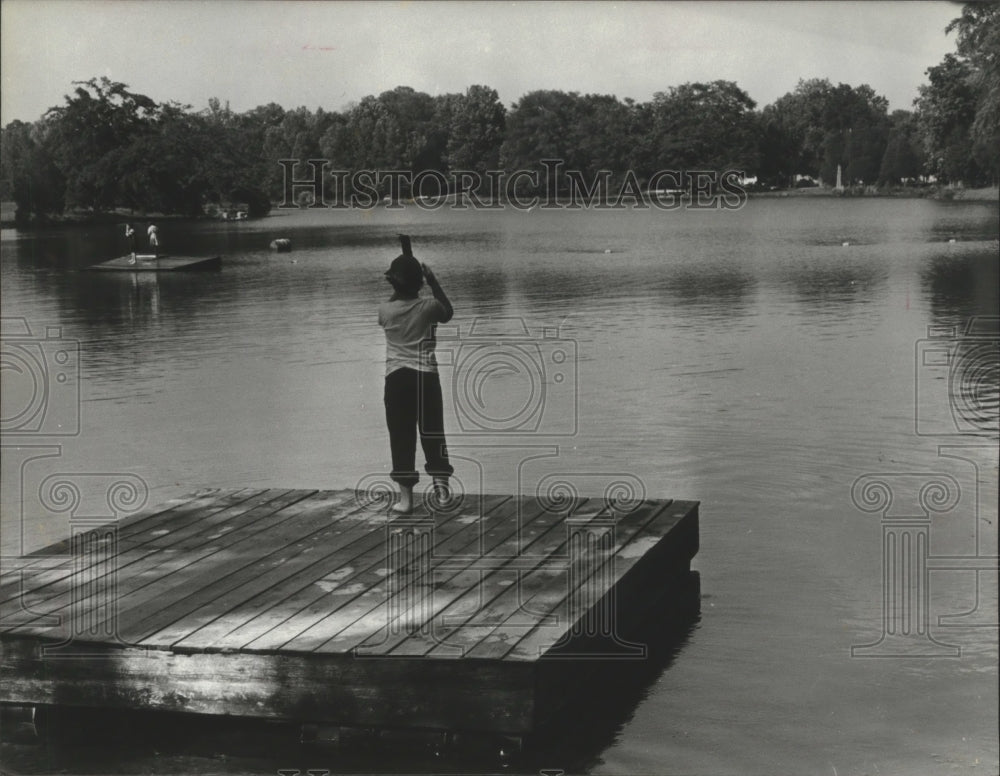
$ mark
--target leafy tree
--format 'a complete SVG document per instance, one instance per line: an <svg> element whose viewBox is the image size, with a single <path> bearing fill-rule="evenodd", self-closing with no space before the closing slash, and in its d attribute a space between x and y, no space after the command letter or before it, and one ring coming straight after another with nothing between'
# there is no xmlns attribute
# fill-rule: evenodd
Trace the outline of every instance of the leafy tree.
<svg viewBox="0 0 1000 776"><path fill-rule="evenodd" d="M381 149L382 159L378 167L385 169L418 171L432 167L442 167L440 159L436 160L426 152L431 141L432 125L435 113L435 103L431 96L408 87L401 86L379 95L377 99L383 110L383 122L374 130Z"/></svg>
<svg viewBox="0 0 1000 776"><path fill-rule="evenodd" d="M803 152L804 134L790 119L789 115L777 104L765 106L761 114L758 147L760 162L758 170L759 180L772 184L791 186L797 173L808 169L802 162Z"/></svg>
<svg viewBox="0 0 1000 776"><path fill-rule="evenodd" d="M887 121L881 121L872 125L862 125L857 128L849 130L846 156L847 162L845 170L847 180L870 185L876 183L887 144L889 130Z"/></svg>
<svg viewBox="0 0 1000 776"><path fill-rule="evenodd" d="M47 128L44 120L31 124L15 120L0 132L0 173L7 195L13 199L16 205L16 219L23 223L33 216L43 217L62 212L64 205L65 179L56 166L47 150L44 139Z"/></svg>
<svg viewBox="0 0 1000 776"><path fill-rule="evenodd" d="M433 170L445 173L449 166L448 147L455 114L462 100L462 94L442 94L432 98L433 114L423 127L420 146L413 160L411 169L415 173L427 170Z"/></svg>
<svg viewBox="0 0 1000 776"><path fill-rule="evenodd" d="M927 69L929 83L920 87L916 104L930 171L944 182L970 181L978 176L979 170L972 153L971 129L976 113L976 94L972 84L972 66L949 52L940 64Z"/></svg>
<svg viewBox="0 0 1000 776"><path fill-rule="evenodd" d="M282 107L274 103L267 104L233 116L231 128L232 143L238 151L241 162L242 176L260 189L266 192L270 198L280 200L283 195L283 174L277 162L277 157L272 157L265 152L265 139L269 129L280 126L284 119L285 111ZM232 201L244 201L234 196Z"/></svg>
<svg viewBox="0 0 1000 776"><path fill-rule="evenodd" d="M906 179L915 179L922 174L924 162L915 115L910 111L896 110L890 116L890 127L886 143L886 148L879 169L878 179L879 183L897 184Z"/></svg>
<svg viewBox="0 0 1000 776"><path fill-rule="evenodd" d="M515 102L508 117L505 139L501 149L501 165L508 171L524 169L538 169L541 159L565 159L568 149L565 141L569 134L576 115L575 104L578 94L552 90L539 90L527 93L519 101Z"/></svg>
<svg viewBox="0 0 1000 776"><path fill-rule="evenodd" d="M975 116L969 131L973 146L972 150L973 156L978 165L991 176L995 183L1000 175L1000 6L996 3L978 2L964 4L961 16L948 25L946 32L957 30L957 52L971 67L969 78L970 85L976 96Z"/></svg>
<svg viewBox="0 0 1000 776"><path fill-rule="evenodd" d="M446 153L449 166L452 170L472 170L483 176L487 170L499 168L500 150L504 137L507 113L495 90L486 86L474 85L468 88L464 94L455 100L451 113Z"/></svg>
<svg viewBox="0 0 1000 776"><path fill-rule="evenodd" d="M718 80L710 83L688 83L654 95L652 110L654 142L657 153L657 166L666 169L702 169L754 171L759 164L755 102L733 82Z"/></svg>
<svg viewBox="0 0 1000 776"><path fill-rule="evenodd" d="M556 160L561 163L560 177L554 182L558 190L566 190L569 182L564 173L570 171L581 175L586 186L590 187L597 176L607 173L611 179L624 176L634 158L634 149L629 142L637 125L635 107L609 95L582 95L553 90L541 90L527 94L515 104L507 118L505 137L500 156L501 166L509 171L525 169L539 172L539 188L545 188L541 160Z"/></svg>
<svg viewBox="0 0 1000 776"><path fill-rule="evenodd" d="M835 128L829 125L828 106L833 87L828 79L799 80L795 90L782 96L762 112L767 136L767 149L777 151L777 158L769 158L765 164L771 170L785 175L804 174L818 176L825 154L824 145L828 131Z"/></svg>
<svg viewBox="0 0 1000 776"><path fill-rule="evenodd" d="M106 208L116 205L119 179L108 174L116 167L114 157L138 137L150 131L152 120L158 115L158 105L145 95L130 93L126 85L103 78L77 82L73 97L66 96L66 105L50 109L44 117L51 127L47 137L47 143L55 163L67 181L66 205L92 208Z"/></svg>
<svg viewBox="0 0 1000 776"><path fill-rule="evenodd" d="M866 84L855 87L842 83L835 86L827 79L800 80L795 90L783 96L762 111L761 149L765 156L763 165L770 175L777 177L805 174L833 181L839 164L847 179L874 181L878 173L888 134L887 101Z"/></svg>
<svg viewBox="0 0 1000 776"><path fill-rule="evenodd" d="M629 161L628 139L632 128L631 112L628 106L611 95L586 94L578 99L574 107L576 116L567 139L570 149L567 155L567 165L569 169L579 170L591 179L601 170L611 171L613 178L618 178L628 169Z"/></svg>
<svg viewBox="0 0 1000 776"><path fill-rule="evenodd" d="M625 146L627 169L633 170L644 180L658 169L656 161L657 157L655 138L651 129L653 125L653 106L650 102L638 103L628 97L624 103L627 114L627 123L625 135L617 141Z"/></svg>

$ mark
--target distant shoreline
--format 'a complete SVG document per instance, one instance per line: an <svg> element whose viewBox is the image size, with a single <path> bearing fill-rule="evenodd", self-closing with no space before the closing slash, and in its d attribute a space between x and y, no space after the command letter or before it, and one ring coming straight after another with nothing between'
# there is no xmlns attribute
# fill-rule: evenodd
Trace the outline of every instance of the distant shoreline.
<svg viewBox="0 0 1000 776"><path fill-rule="evenodd" d="M939 187L866 190L860 188L837 191L830 188L810 187L806 188L769 191L751 191L747 193L748 198L757 199L793 198L866 198L929 199L941 201L1000 202L1000 187L989 187L966 189ZM135 223L153 221L164 222L218 220L208 215L186 215L151 213L112 212L83 213L77 212L53 216L43 221L33 221L25 228L29 229L79 225ZM14 203L5 201L0 204L0 228L17 228Z"/></svg>
<svg viewBox="0 0 1000 776"><path fill-rule="evenodd" d="M106 224L118 225L128 223L214 220L208 215L188 215L153 213L131 213L127 211L110 211L108 212L73 212L50 216L43 220L34 219L28 224L27 229L79 225ZM0 228L18 228L15 218L16 208L13 202L3 201L0 205Z"/></svg>
<svg viewBox="0 0 1000 776"><path fill-rule="evenodd" d="M750 198L778 198L801 197L834 198L872 198L931 199L941 201L1000 201L1000 188L996 187L970 188L927 187L923 188L901 188L866 190L860 187L838 191L831 188L807 187L807 188L770 191L748 192Z"/></svg>

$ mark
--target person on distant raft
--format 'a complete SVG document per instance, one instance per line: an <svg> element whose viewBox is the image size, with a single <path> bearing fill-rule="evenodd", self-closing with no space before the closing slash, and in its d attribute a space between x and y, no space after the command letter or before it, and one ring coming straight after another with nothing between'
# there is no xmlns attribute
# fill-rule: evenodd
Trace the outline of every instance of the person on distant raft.
<svg viewBox="0 0 1000 776"><path fill-rule="evenodd" d="M125 228L125 235L128 246L129 254L130 254L129 261L130 265L136 263L135 242L135 231L131 223L126 223Z"/></svg>
<svg viewBox="0 0 1000 776"><path fill-rule="evenodd" d="M392 461L391 477L400 487L400 499L392 508L394 512L409 513L413 508L413 488L420 478L415 468L416 445L418 432L426 461L425 470L433 479L436 499L442 504L450 498L449 477L454 471L449 461L443 424L443 400L434 349L436 324L448 322L453 316L453 308L431 269L417 260L409 250L409 238L402 237L404 252L393 260L384 275L395 291L389 299L378 306L378 321L386 336L386 370L384 400ZM433 299L419 296L425 279L432 292Z"/></svg>
<svg viewBox="0 0 1000 776"><path fill-rule="evenodd" d="M147 230L148 239L150 248L154 256L158 256L159 241L158 240L158 229L156 225L151 223Z"/></svg>

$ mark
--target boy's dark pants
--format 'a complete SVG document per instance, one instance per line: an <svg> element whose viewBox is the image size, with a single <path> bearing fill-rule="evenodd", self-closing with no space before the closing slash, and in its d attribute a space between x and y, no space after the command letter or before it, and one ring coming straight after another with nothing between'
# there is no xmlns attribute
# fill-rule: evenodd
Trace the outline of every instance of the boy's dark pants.
<svg viewBox="0 0 1000 776"><path fill-rule="evenodd" d="M425 470L433 477L447 477L454 472L449 462L443 426L443 398L438 374L401 367L386 376L384 398L390 441L393 469L390 477L401 486L413 486L420 479L415 467L416 445L418 430L426 461Z"/></svg>

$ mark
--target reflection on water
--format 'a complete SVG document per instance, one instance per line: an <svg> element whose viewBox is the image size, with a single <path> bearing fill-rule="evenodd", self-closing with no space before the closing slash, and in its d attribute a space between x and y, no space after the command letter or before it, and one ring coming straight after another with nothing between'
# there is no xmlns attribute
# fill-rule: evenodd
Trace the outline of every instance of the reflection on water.
<svg viewBox="0 0 1000 776"><path fill-rule="evenodd" d="M66 534L65 515L37 520L36 483L51 471L129 472L145 479L155 501L203 487L348 487L389 465L381 396L384 344L374 310L388 290L381 273L398 251L397 232L412 234L415 253L433 266L457 308L453 324L464 337L477 317L522 318L532 338L554 330L578 355L571 383L545 383L555 372L540 362L537 382L511 380L512 391L536 385L552 391L550 431L576 421L576 435L485 437L448 426L460 478L497 493L532 488L539 474L519 465L541 445L553 455L547 468L576 474L587 495L599 495L612 474L638 478L652 497L701 499L702 618L675 659L657 672L586 768L615 773L918 772L953 768L990 774L996 770L996 629L954 629L945 640L963 645L963 658L945 664L851 659L850 645L871 642L880 625L882 578L879 517L860 513L849 500L853 481L868 472L950 472L976 507L935 519L932 549L937 554L968 555L972 523L982 547L996 545L996 492L998 211L995 203L794 199L752 201L736 212L301 211L238 224L169 222L159 228L169 253L224 256L220 273L138 275L86 272L84 267L122 252L117 229L93 227L3 236L3 316L27 318L35 334L52 325L81 346L80 436L40 440L58 446L58 456L25 464L9 448L4 461L4 529L26 516L24 542L34 549ZM955 571L931 575L930 621L975 607L996 623L996 574ZM449 407L471 399L447 368L442 382ZM923 362L928 342L943 330L948 361ZM979 470L940 451L970 445ZM292 239L292 253L272 254L267 245L278 236ZM977 315L995 326L970 337L964 327ZM4 530L7 552L20 534Z"/></svg>
<svg viewBox="0 0 1000 776"><path fill-rule="evenodd" d="M972 250L968 247L955 248L949 244L949 249L932 257L931 261L921 268L921 282L930 304L931 313L938 320L956 320L963 317L995 315L998 280L998 267L993 254L987 251Z"/></svg>

